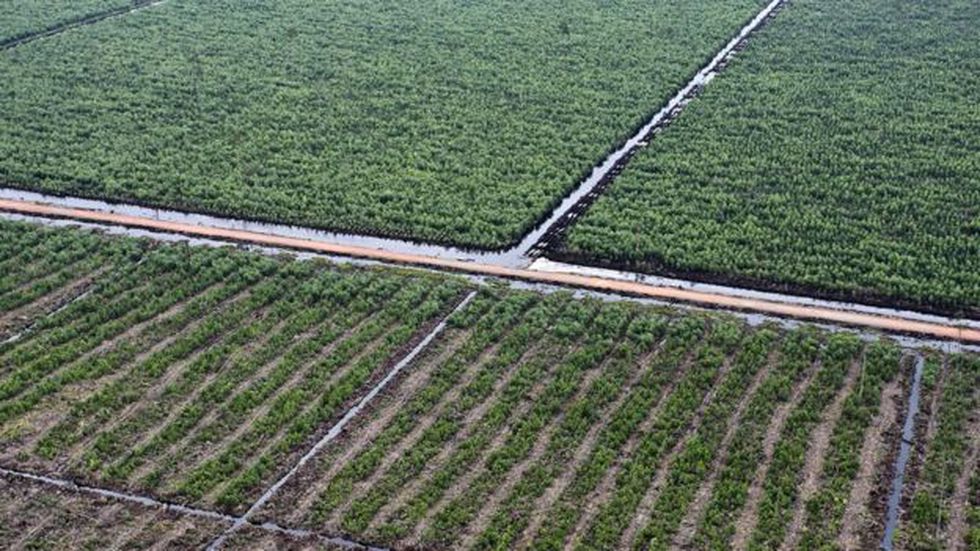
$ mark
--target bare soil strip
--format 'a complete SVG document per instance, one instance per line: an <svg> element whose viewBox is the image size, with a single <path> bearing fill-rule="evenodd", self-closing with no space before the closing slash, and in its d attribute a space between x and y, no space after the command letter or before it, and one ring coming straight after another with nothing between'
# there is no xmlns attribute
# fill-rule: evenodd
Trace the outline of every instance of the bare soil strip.
<svg viewBox="0 0 980 551"><path fill-rule="evenodd" d="M211 227L84 209L61 207L3 198L0 202L0 210L26 215L75 220L180 234L222 241L244 242L270 247L299 250L400 264L422 266L434 269L563 286L575 287L616 294L690 303L708 307L754 312L768 315L824 322L840 325L878 329L898 333L922 335L980 345L980 329L958 325L955 320L938 318L932 322L904 318L899 311L889 315L872 314L853 310L844 303L835 303L833 308L733 296L666 286L569 274L544 272L414 254L409 254L238 230Z"/></svg>
<svg viewBox="0 0 980 551"><path fill-rule="evenodd" d="M242 424L234 431L204 453L187 458L187 469L183 469L165 480L164 487L176 491L181 481L180 475L190 472L217 456L252 430L256 420L269 413L274 404L273 400L266 400L248 422ZM397 321L387 326L375 339L368 343L335 372L331 374L323 388L328 389L335 387L361 360L375 352L383 346L387 337L399 327L401 323ZM251 450L251 458L241 467L240 472L246 472L261 461L265 455L277 445L283 431L289 430L285 425L272 438L267 438L259 448ZM211 489L203 498L207 502L214 502L236 479L231 478ZM295 414L298 418L316 406L316 400L311 400ZM301 379L295 378L291 387L281 390L286 392L302 383Z"/></svg>
<svg viewBox="0 0 980 551"><path fill-rule="evenodd" d="M197 350L183 359L168 366L163 376L155 381L150 387L145 390L143 398L132 402L119 412L106 424L83 440L75 444L68 452L62 464L66 466L80 466L84 454L101 434L106 434L117 429L159 400L168 387L184 374L185 370L207 352L208 348L204 347ZM266 306L259 312L250 317L250 322L257 322L268 315L270 307Z"/></svg>
<svg viewBox="0 0 980 551"><path fill-rule="evenodd" d="M420 492L425 484L435 473L437 469L445 464L461 443L468 439L472 432L511 381L518 369L541 351L543 345L540 340L526 350L516 362L507 368L500 378L495 381L490 393L465 415L455 438L447 445L442 446L438 454L428 462L425 469L395 493L378 512L370 526L376 527L390 519L391 515L404 507ZM456 403L464 387L459 385L459 391L453 391L453 400L450 404ZM434 422L434 418L429 423Z"/></svg>
<svg viewBox="0 0 980 551"><path fill-rule="evenodd" d="M806 375L800 380L794 389L790 400L777 408L766 431L763 442L763 456L747 493L747 498L741 514L735 525L736 529L731 544L731 549L738 551L744 551L747 547L758 520L758 510L761 502L764 486L776 447L781 437L785 425L790 415L797 407L821 367L821 363L818 359L813 364Z"/></svg>
<svg viewBox="0 0 980 551"><path fill-rule="evenodd" d="M726 431L716 453L715 458L711 465L709 477L700 486L679 527L671 548L677 549L689 547L693 539L706 511L722 468L727 462L729 448L740 426L742 417L759 388L772 372L780 347L775 347L764 366L758 371L727 422Z"/></svg>
<svg viewBox="0 0 980 551"><path fill-rule="evenodd" d="M255 523L242 518L210 510L172 503L149 497L110 490L98 487L78 484L70 480L54 478L0 467L0 476L31 483L25 494L16 499L0 501L0 509L7 518L14 511L20 511L24 501L43 494L45 489L55 489L80 496L107 499L117 504L106 507L98 517L106 519L111 525L117 514L110 512L115 507L124 504L137 505L155 512L155 518L160 519L163 513L167 513L185 521L180 528L171 530L163 537L153 537L155 544L180 538L182 533L194 529L194 524L188 521L195 519L210 523L218 527L232 526L237 522L242 522L250 533L256 532L322 543L329 549L379 549L343 538L323 536L309 531L284 527L273 523Z"/></svg>
<svg viewBox="0 0 980 551"><path fill-rule="evenodd" d="M443 350L434 357L426 358L419 368L413 370L402 385L398 385L397 394L378 406L376 415L370 420L347 431L344 443L338 446L342 451L336 454L327 454L321 458L317 469L313 469L313 481L300 489L294 491L298 494L291 499L289 509L283 514L286 521L292 523L301 523L305 515L311 510L325 483L334 479L340 470L367 448L384 430L395 417L405 403L428 383L433 372L446 362L472 333L471 329L462 334L453 336ZM387 470L394 461L411 446L403 444L405 441L416 442L418 437L413 438L409 433L396 449L398 451L387 454L375 474L371 478L373 485L382 470ZM487 360L488 356L474 363L453 389L458 394L465 387ZM433 410L434 416L443 410L446 401L445 397ZM326 469L322 474L314 472L325 465Z"/></svg>
<svg viewBox="0 0 980 551"><path fill-rule="evenodd" d="M548 513L561 495L572 482L575 475L590 455L595 446L602 431L606 428L611 417L611 412L615 412L623 405L630 395L632 389L646 373L651 363L663 348L665 340L662 340L655 349L639 359L637 366L621 394L603 410L609 414L602 417L602 421L592 426L573 454L572 461L564 467L562 473L535 502L531 510L528 523L516 543L515 548L524 549L528 547L538 532Z"/></svg>
<svg viewBox="0 0 980 551"><path fill-rule="evenodd" d="M787 529L780 551L789 551L798 548L806 513L806 503L819 489L820 480L826 456L834 429L841 415L846 400L853 390L861 375L863 368L862 362L857 361L852 363L843 386L838 392L834 400L824 412L820 422L814 430L809 445L797 496L793 518Z"/></svg>
<svg viewBox="0 0 980 551"><path fill-rule="evenodd" d="M959 474L956 482L952 500L949 506L950 518L947 543L954 549L959 550L966 548L966 538L969 528L967 516L971 508L969 491L971 479L980 467L978 463L980 459L980 409L975 409L970 415L968 432L970 444L970 449L962 470Z"/></svg>
<svg viewBox="0 0 980 551"><path fill-rule="evenodd" d="M601 481L582 504L583 512L574 528L569 532L565 542L565 548L571 548L576 547L602 507L612 496L619 473L625 463L632 455L644 436L649 432L658 418L665 404L674 391L680 376L671 378L669 382L663 389L656 403L650 410L642 422L630 436L622 448L614 465L606 471ZM699 347L694 347L679 365L675 372L681 374L687 371L695 357Z"/></svg>
<svg viewBox="0 0 980 551"><path fill-rule="evenodd" d="M173 444L177 449L167 449L160 452L166 455L162 461L147 461L132 472L131 480L140 480L155 470L160 468L160 464L173 465L172 469L176 469L178 465L189 462L195 457L194 448L200 445L198 438L201 433L218 421L225 410L220 405L232 403L250 384L260 381L270 372L276 368L290 349L287 349L263 365L256 373L239 383L232 393L220 404L215 404L193 427L189 429L181 442ZM295 386L297 380L302 377L315 365L326 357L364 323L363 318L359 324L348 330L340 337L326 346L312 358L300 365L284 383L275 391L239 425L239 429L217 442L208 442L207 447L213 449L221 449L234 438L241 435L241 431L250 426L258 419L266 414L277 398ZM316 327L294 338L293 345L315 335Z"/></svg>
<svg viewBox="0 0 980 551"><path fill-rule="evenodd" d="M677 456L682 452L701 427L706 410L714 401L715 397L727 378L736 360L733 356L728 356L722 365L717 374L710 390L706 393L683 434L660 463L652 481L634 513L633 518L620 537L619 548L623 549L632 548L634 540L639 532L649 521L654 507L666 482Z"/></svg>
<svg viewBox="0 0 980 551"><path fill-rule="evenodd" d="M149 346L120 368L99 378L82 381L46 398L46 402L50 407L41 406L36 408L19 422L30 427L30 433L27 438L19 447L25 450L34 449L38 442L54 427L66 419L73 404L84 401L106 386L111 385L130 374L152 356L170 345L180 337L194 330L206 317L202 317L192 321L180 330ZM139 335L130 337L138 339L150 323L157 323L172 318L182 311L190 301L224 284L218 283L175 305L146 324L140 324ZM248 289L242 291L236 296L224 300L215 308L224 308L226 304L230 304L247 297ZM8 455L0 459L9 459Z"/></svg>
<svg viewBox="0 0 980 551"><path fill-rule="evenodd" d="M494 437L481 452L461 478L456 479L450 487L426 513L416 526L413 535L408 539L413 544L420 544L431 523L441 511L458 497L484 472L486 459L506 444L508 438L512 433L514 422L524 418L531 410L540 395L544 393L553 380L555 369L561 364L561 359L556 356L555 361L549 362L548 372L538 379L521 400L510 415L511 422L507 423L500 427ZM428 469L419 477L423 486L439 468ZM562 351L561 358L574 354L575 349ZM468 433L466 437L455 439L460 444L470 437ZM487 408L496 401L487 400ZM447 459L453 454L446 454ZM474 428L480 423L476 422Z"/></svg>
<svg viewBox="0 0 980 551"><path fill-rule="evenodd" d="M397 395L388 403L381 406L382 410L365 428L355 429L350 443L339 456L330 459L330 464L324 476L318 477L321 483L311 484L293 508L292 515L287 518L292 522L301 522L301 516L311 510L325 482L333 480L340 470L377 438L399 412L401 406L407 402L418 390L422 389L434 371L450 358L470 334L471 330L463 334L455 336L439 354L422 362L398 388ZM425 417L390 451L386 454L370 477L355 484L345 503L338 507L337 512L348 507L351 503L361 498L374 486L399 458L410 450L450 403L454 403L464 388L474 379L490 356L483 355L483 359L468 367L459 381Z"/></svg>
<svg viewBox="0 0 980 551"><path fill-rule="evenodd" d="M563 405L560 413L553 418L549 422L538 435L533 446L528 455L511 468L504 483L497 488L482 504L479 512L465 529L460 542L460 547L467 549L473 548L477 538L484 532L500 504L505 500L530 467L543 456L555 433L560 428L568 407L583 400L592 387L598 377L602 375L608 361L608 357L601 364L588 370L572 397Z"/></svg>
<svg viewBox="0 0 980 551"><path fill-rule="evenodd" d="M288 322L287 318L278 321L274 327L264 333L256 340L248 342L241 348L236 350L226 358L222 362L216 369L209 371L201 381L195 385L192 391L180 397L173 405L167 415L151 427L141 433L129 448L135 450L139 450L148 444L180 418L188 406L194 404L205 390L223 373L227 366L233 365L267 344L272 337L279 333ZM145 398L143 401L153 404L162 399L161 395ZM211 405L216 411L222 403L215 402ZM138 475L131 475L130 480L138 479Z"/></svg>
<svg viewBox="0 0 980 551"><path fill-rule="evenodd" d="M886 461L889 444L887 437L888 430L898 426L900 411L899 403L903 389L900 376L882 389L879 410L866 430L860 457L860 466L855 478L842 519L842 525L838 540L838 544L841 549L860 549L862 545L863 532L872 520L868 516L871 511L869 507L872 492L878 483L878 476L887 469Z"/></svg>
<svg viewBox="0 0 980 551"><path fill-rule="evenodd" d="M59 288L55 289L31 302L13 310L0 314L0 340L6 339L12 332L30 324L38 318L58 309L84 293L108 268L103 267L96 269L91 273L78 278Z"/></svg>
<svg viewBox="0 0 980 551"><path fill-rule="evenodd" d="M445 330L449 318L466 307L477 296L477 291L472 291L423 338L420 342L389 370L382 380L365 395L318 441L279 479L260 496L241 517L235 520L231 527L209 545L208 550L220 549L228 538L247 524L252 516L274 497L276 493L324 448L339 436L348 424L370 404L378 394L423 352L433 340Z"/></svg>

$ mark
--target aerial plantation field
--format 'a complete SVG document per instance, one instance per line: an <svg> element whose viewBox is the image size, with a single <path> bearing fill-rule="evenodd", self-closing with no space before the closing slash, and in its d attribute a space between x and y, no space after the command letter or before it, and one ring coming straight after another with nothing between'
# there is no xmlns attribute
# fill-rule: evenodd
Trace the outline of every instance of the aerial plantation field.
<svg viewBox="0 0 980 551"><path fill-rule="evenodd" d="M732 320L623 305L530 298L514 294L500 300L480 316L461 317L439 345L418 362L412 373L284 489L257 517L397 548L451 548L586 549L691 547L717 549L813 548L862 537L874 549L882 537L884 512L875 505L891 480L888 474L912 361L887 343L864 344L851 335L828 335L807 328L788 333L769 327L752 329Z"/></svg>
<svg viewBox="0 0 980 551"><path fill-rule="evenodd" d="M13 478L0 477L0 537L5 549L76 549L85 550L108 549L150 549L156 543L160 549L201 549L226 526L221 522L163 512L159 509L118 502L110 499L79 494Z"/></svg>
<svg viewBox="0 0 980 551"><path fill-rule="evenodd" d="M935 359L930 365L926 406L928 415L919 432L924 444L917 448L920 473L913 482L905 510L904 524L896 548L901 549L932 550L961 548L966 549L980 549L980 390L980 362L958 358L944 364Z"/></svg>
<svg viewBox="0 0 980 551"><path fill-rule="evenodd" d="M144 3L138 0L73 0L69 2L61 0L5 0L0 6L2 13L0 20L0 46L25 36L53 28L59 25L135 4Z"/></svg>
<svg viewBox="0 0 980 551"><path fill-rule="evenodd" d="M163 4L4 52L0 57L0 184L4 185L335 229L489 248L516 242L598 163L677 90L765 4L762 0L623 1L609 2L540 0L463 3L448 1L351 2L292 0L250 2L171 0Z"/></svg>
<svg viewBox="0 0 980 551"><path fill-rule="evenodd" d="M749 549L876 548L884 533L886 509L916 357L888 340L868 341L846 332L828 333L809 327L752 326L724 315L484 286L464 308L449 314L474 287L457 279L414 270L350 268L241 251L102 236L91 231L2 222L0 300L19 313L0 343L0 466L240 516L443 318L448 325L393 381L229 538L227 548L314 545L261 527L262 522L396 548L652 548ZM897 543L913 549L977 537L978 388L980 357L926 352L922 404ZM94 514L89 498L4 476L1 518L19 541L90 541L108 526L127 526L111 538L210 541L223 531L157 511L135 512L121 502ZM61 523L81 513L100 520ZM66 278L50 268L76 266Z"/></svg>
<svg viewBox="0 0 980 551"><path fill-rule="evenodd" d="M52 261L40 256L38 263L51 263L64 245L82 249L101 239L107 251L126 250L98 272L78 270L76 278L35 294L34 287L47 281L33 262L16 262L16 251L2 255L10 281L0 299L23 303L30 294L29 319L22 330L0 344L0 465L240 513L277 478L399 358L460 300L466 288L458 280L416 272L338 269L320 262L295 262L222 249L158 246L128 239L105 239L83 232L44 229L4 222L4 241L50 242ZM76 297L58 308L32 306L70 291ZM87 281L88 289L80 294L79 281Z"/></svg>
<svg viewBox="0 0 980 551"><path fill-rule="evenodd" d="M568 234L562 253L567 258L759 287L786 287L862 300L904 304L974 316L980 313L980 110L980 3L962 0L902 4L881 0L798 0L789 4L671 126L633 159L625 171Z"/></svg>

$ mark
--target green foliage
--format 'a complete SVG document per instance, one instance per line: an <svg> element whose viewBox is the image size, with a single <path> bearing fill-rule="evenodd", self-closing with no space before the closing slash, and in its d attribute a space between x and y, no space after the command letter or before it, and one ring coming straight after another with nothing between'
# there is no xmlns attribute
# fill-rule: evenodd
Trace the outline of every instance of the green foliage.
<svg viewBox="0 0 980 551"><path fill-rule="evenodd" d="M134 0L5 0L0 7L4 13L0 21L0 43L6 42L72 22L130 5Z"/></svg>
<svg viewBox="0 0 980 551"><path fill-rule="evenodd" d="M784 9L680 117L632 160L620 177L568 233L564 254L592 262L627 264L654 271L680 272L759 286L788 285L840 296L901 302L959 312L980 313L980 234L976 230L980 190L980 39L975 23L980 17L980 4L971 0L899 3L882 0L796 0Z"/></svg>
<svg viewBox="0 0 980 551"><path fill-rule="evenodd" d="M964 470L974 468L967 464L970 445L970 431L971 416L976 416L980 403L980 361L959 357L951 357L947 367L938 404L938 411L932 412L936 426L936 432L926 451L921 475L917 481L906 520L901 531L901 538L908 549L935 550L950 548L960 543L948 541L947 532L951 514L951 502L957 480ZM979 526L974 512L967 512L973 527ZM972 497L974 502L980 499L980 494L973 490ZM973 483L978 478L974 474Z"/></svg>
<svg viewBox="0 0 980 551"><path fill-rule="evenodd" d="M275 0L210 0L201 2L171 2L9 51L0 56L0 180L21 187L352 231L392 235L482 247L499 247L519 239L600 159L654 111L761 6L761 0L693 0L680 3L662 2L566 0L459 2L453 0L345 1Z"/></svg>

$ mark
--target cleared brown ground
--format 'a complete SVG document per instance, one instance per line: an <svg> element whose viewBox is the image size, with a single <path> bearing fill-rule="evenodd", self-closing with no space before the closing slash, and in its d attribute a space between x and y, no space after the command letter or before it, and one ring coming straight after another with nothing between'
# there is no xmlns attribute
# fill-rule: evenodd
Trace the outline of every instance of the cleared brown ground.
<svg viewBox="0 0 980 551"><path fill-rule="evenodd" d="M0 540L4 549L196 549L203 547L228 526L223 522L172 513L159 508L115 501L110 499L57 489L46 485L0 475Z"/></svg>

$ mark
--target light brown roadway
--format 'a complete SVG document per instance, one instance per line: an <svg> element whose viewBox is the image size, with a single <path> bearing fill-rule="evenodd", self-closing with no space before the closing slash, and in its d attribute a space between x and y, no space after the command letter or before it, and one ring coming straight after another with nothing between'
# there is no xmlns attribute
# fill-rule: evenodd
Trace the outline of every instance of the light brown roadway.
<svg viewBox="0 0 980 551"><path fill-rule="evenodd" d="M786 422L791 412L796 409L821 367L821 363L818 359L812 365L804 376L794 389L789 401L778 406L766 431L763 442L763 456L753 478L747 493L746 501L738 520L735 525L735 532L731 544L731 549L735 551L744 551L747 547L750 538L755 529L758 519L758 509L761 502L763 486L773 459L775 448L779 441Z"/></svg>
<svg viewBox="0 0 980 551"><path fill-rule="evenodd" d="M340 470L377 438L399 412L405 403L428 383L433 372L451 358L472 334L472 328L446 338L447 345L437 354L422 358L417 367L410 371L404 383L397 386L384 404L377 407L378 414L363 426L352 428L348 431L348 441L335 447L340 453L334 457L326 458L327 470L321 475L314 475L316 482L305 487L298 496L291 496L291 514L286 518L290 522L302 522L302 516L308 512L322 489L323 483L329 483ZM392 464L412 447L445 407L474 377L488 357L482 356L482 361L470 365L457 384L420 420L418 425L384 456L373 474L367 480L357 484L349 494L349 501L355 500L375 484L380 477Z"/></svg>
<svg viewBox="0 0 980 551"><path fill-rule="evenodd" d="M586 395L592 388L595 381L607 368L610 357L608 356L598 365L588 369L583 379L578 383L578 387L574 395L564 403L559 414L550 420L547 425L537 436L530 452L526 457L513 466L506 476L504 483L497 487L491 495L482 502L478 513L464 530L459 548L472 549L477 539L488 526L492 516L500 505L509 495L518 482L522 479L526 471L543 456L555 433L561 425L568 408L584 399Z"/></svg>
<svg viewBox="0 0 980 551"><path fill-rule="evenodd" d="M181 336L197 327L204 317L192 321L185 327L157 342L141 352L119 369L96 379L82 381L51 396L46 398L44 402L23 418L21 422L29 425L32 431L29 438L18 447L24 450L33 449L48 431L66 418L71 405L87 399L103 388L114 383L131 372L153 355L171 344ZM196 295L173 306L165 312L139 325L137 332L153 323L159 322L177 315L188 303L204 293L224 284L219 283L202 290ZM249 291L245 288L237 296L224 299L217 308L223 308L224 304L239 300ZM64 403L64 408L56 407L58 401ZM113 342L118 342L123 336L113 338ZM85 361L91 355L86 355L81 361ZM133 336L128 329L126 335Z"/></svg>
<svg viewBox="0 0 980 551"><path fill-rule="evenodd" d="M863 370L863 360L853 362L842 387L838 392L833 401L824 412L820 421L811 436L802 473L802 479L799 486L792 520L787 529L780 551L789 551L797 548L802 537L807 503L818 490L826 456L835 427L842 413L846 399L851 393Z"/></svg>
<svg viewBox="0 0 980 551"><path fill-rule="evenodd" d="M484 470L486 458L505 445L508 438L512 433L513 421L521 419L530 412L533 406L553 381L556 368L561 365L564 359L573 354L582 346L580 341L573 346L567 347L555 354L549 363L547 373L541 376L522 397L519 404L509 413L509 421L503 424L493 438L481 452L481 454L463 475L455 480L441 497L426 513L416 526L413 534L408 540L408 545L419 545L425 532L431 523L442 510L467 489ZM442 460L438 464L434 462L432 472L444 466ZM465 436L455 440L457 444L469 439L470 433ZM416 477L424 482L428 477L420 476ZM477 419L471 427L476 427L480 424ZM445 455L446 460L451 457L451 452ZM520 368L514 367L510 372L514 372ZM487 400L490 405L497 400ZM423 474L427 474L431 471L427 469ZM440 461L443 457L440 452Z"/></svg>
<svg viewBox="0 0 980 551"><path fill-rule="evenodd" d="M888 447L886 436L888 429L897 426L899 413L898 403L902 393L901 376L897 378L886 386L881 393L880 407L866 431L861 451L859 470L855 477L842 519L842 524L838 539L838 546L842 549L855 550L861 548L863 533L868 527L871 512L869 508L871 494L875 486L877 475L887 460L886 454Z"/></svg>
<svg viewBox="0 0 980 551"><path fill-rule="evenodd" d="M384 344L386 338L402 324L396 321L384 327L380 335L368 343L335 372L329 378L323 389L332 388L355 367L357 363L377 350ZM200 457L194 456L188 464L193 464L186 471L173 473L173 477L169 479L169 489L176 491L181 479L208 460L223 453L226 447L231 445L243 436L254 427L254 422L241 424L232 434L227 436L213 446L210 454ZM238 472L246 472L262 460L265 454L278 444L283 432L289 428L284 426L257 448L250 450L251 455ZM230 476L227 480L215 487L203 497L206 503L213 503L236 479ZM295 417L299 418L318 404L315 396L296 413ZM267 399L260 410L265 413L271 410L272 402ZM348 402L357 398L356 394L348 398ZM294 380L294 386L302 383L302 381ZM340 409L346 410L347 406Z"/></svg>
<svg viewBox="0 0 980 551"><path fill-rule="evenodd" d="M620 409L648 369L651 363L663 347L666 339L662 339L654 349L639 358L629 380L617 398L604 409L605 414L601 417L601 421L593 425L574 452L570 462L562 468L561 473L535 502L532 507L528 523L514 547L525 550L532 542L551 508L572 481L575 475L591 454L602 430L607 426L612 414Z"/></svg>
<svg viewBox="0 0 980 551"><path fill-rule="evenodd" d="M472 430L488 411L499 395L510 382L520 367L540 352L543 347L543 340L539 339L527 348L516 361L509 365L503 367L504 371L494 383L492 389L485 399L480 400L474 408L467 412L461 421L457 435L448 445L442 446L438 454L429 461L423 471L399 489L387 501L377 513L369 526L369 530L377 527L417 495L426 481L447 461L458 445L468 439ZM459 387L461 392L464 387Z"/></svg>
<svg viewBox="0 0 980 551"><path fill-rule="evenodd" d="M631 521L620 537L619 549L628 549L633 547L633 543L638 533L649 520L670 472L677 457L686 447L699 430L707 409L713 402L718 392L727 379L735 361L731 355L725 358L716 375L709 391L705 394L692 419L684 429L682 435L664 458L662 458L651 483L647 489L636 510Z"/></svg>
<svg viewBox="0 0 980 551"><path fill-rule="evenodd" d="M947 543L951 549L960 550L966 548L966 536L969 530L967 515L971 508L969 491L971 479L976 473L980 456L980 409L975 408L972 412L968 425L969 450L961 472L959 473L949 507L951 517L949 525ZM973 403L975 407L979 390L975 391Z"/></svg>
<svg viewBox="0 0 980 551"><path fill-rule="evenodd" d="M708 478L702 483L686 513L672 543L673 549L688 548L705 513L722 468L727 462L729 448L741 423L741 419L759 388L772 372L779 350L779 346L775 346L768 356L766 363L759 369L734 410L726 425L726 431L720 444L710 469Z"/></svg>
<svg viewBox="0 0 980 551"><path fill-rule="evenodd" d="M659 417L663 407L675 389L679 377L672 377L662 390L655 405L648 411L646 416L640 424L629 437L621 449L616 461L605 473L602 479L586 499L582 502L583 512L576 525L566 537L565 549L575 548L601 508L611 496L620 470L625 462L630 458L644 435L648 432ZM701 344L694 346L676 368L676 373L683 373L690 367L691 363L707 338L707 334L701 338Z"/></svg>
<svg viewBox="0 0 980 551"><path fill-rule="evenodd" d="M770 300L737 297L701 291L571 274L549 273L405 253L401 253L252 232L157 220L151 218L56 206L17 200L0 200L0 210L22 214L54 218L64 218L175 233L211 239L225 240L360 258L542 283L578 287L599 291L639 296L671 301L680 301L713 307L749 311L772 315L878 329L976 343L980 343L980 329L832 308L792 304Z"/></svg>

